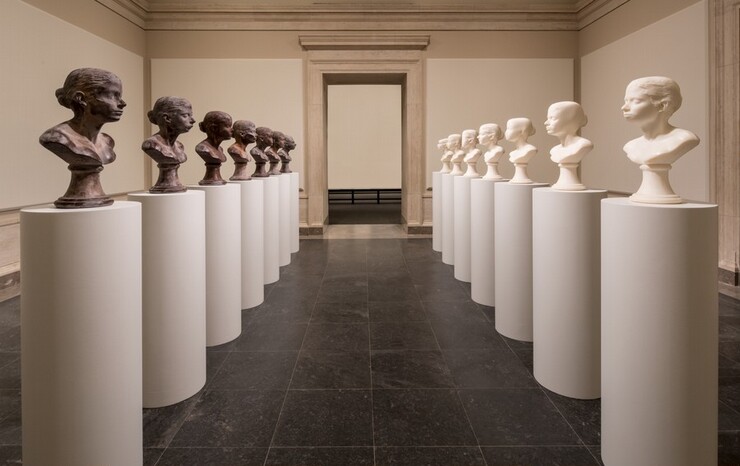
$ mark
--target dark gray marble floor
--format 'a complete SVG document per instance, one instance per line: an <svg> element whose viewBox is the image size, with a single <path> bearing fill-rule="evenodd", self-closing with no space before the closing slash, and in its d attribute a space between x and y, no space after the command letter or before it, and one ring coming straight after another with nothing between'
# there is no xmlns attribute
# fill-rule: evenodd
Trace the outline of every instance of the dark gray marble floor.
<svg viewBox="0 0 740 466"><path fill-rule="evenodd" d="M532 377L532 345L503 338L494 329L495 310L474 304L469 298L469 286L454 280L452 267L442 264L439 253L432 252L430 239L373 239L369 240L305 240L289 266L282 268L280 281L266 288L266 301L257 308L243 311L243 334L233 342L208 350L208 379L205 388L191 398L171 407L144 410L144 452L146 465L229 465L490 465L600 465L600 402L568 399L542 388ZM720 352L719 465L740 465L740 302L720 297ZM0 464L20 464L21 450L19 298L0 303Z"/></svg>

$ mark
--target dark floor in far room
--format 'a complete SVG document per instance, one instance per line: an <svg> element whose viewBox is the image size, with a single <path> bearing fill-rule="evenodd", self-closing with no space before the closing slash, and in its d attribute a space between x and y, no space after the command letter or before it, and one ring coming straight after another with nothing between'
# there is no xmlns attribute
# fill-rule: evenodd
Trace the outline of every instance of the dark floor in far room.
<svg viewBox="0 0 740 466"><path fill-rule="evenodd" d="M401 203L384 203L378 204L360 203L358 204L330 204L328 223L341 225L354 224L398 224L402 223L401 210Z"/></svg>
<svg viewBox="0 0 740 466"><path fill-rule="evenodd" d="M469 299L469 286L454 280L452 267L442 264L429 239L375 240L303 240L290 265L281 269L281 280L268 288L263 305L243 312L243 333L235 342L208 349L208 379L206 387L190 399L170 407L144 410L145 465L344 465L599 465L599 402L568 399L541 388L532 377L532 345L503 338L494 330L494 309L477 305ZM719 465L740 465L740 302L720 296L720 350ZM19 464L21 452L19 299L15 298L0 306L0 464Z"/></svg>

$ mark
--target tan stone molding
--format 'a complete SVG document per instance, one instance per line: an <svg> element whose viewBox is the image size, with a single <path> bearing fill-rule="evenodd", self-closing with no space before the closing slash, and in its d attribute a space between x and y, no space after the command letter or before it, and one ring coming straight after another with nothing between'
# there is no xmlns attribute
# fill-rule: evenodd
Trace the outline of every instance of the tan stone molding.
<svg viewBox="0 0 740 466"><path fill-rule="evenodd" d="M391 2L365 4L330 2L304 2L293 0L292 5L248 2L241 0L198 1L120 0L95 0L145 30L241 30L348 31L576 31L598 19L629 0L563 0L557 3L546 3L531 1L483 3L477 0L464 0L431 6L417 0L395 4Z"/></svg>
<svg viewBox="0 0 740 466"><path fill-rule="evenodd" d="M299 36L299 43L304 50L422 50L426 49L430 42L430 35L402 35L396 34L390 35L368 34L316 34L314 35L303 35Z"/></svg>
<svg viewBox="0 0 740 466"><path fill-rule="evenodd" d="M709 0L709 9L710 79L709 83L710 105L709 145L710 167L710 193L711 201L719 204L719 264L720 280L737 286L740 273L740 172L740 84L740 0Z"/></svg>

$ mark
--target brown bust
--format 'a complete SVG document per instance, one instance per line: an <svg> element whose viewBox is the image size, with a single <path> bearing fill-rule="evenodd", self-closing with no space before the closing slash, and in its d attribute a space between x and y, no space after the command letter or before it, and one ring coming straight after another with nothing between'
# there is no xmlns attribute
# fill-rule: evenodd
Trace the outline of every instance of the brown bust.
<svg viewBox="0 0 740 466"><path fill-rule="evenodd" d="M269 161L269 159L265 152L272 143L272 132L269 128L263 127L258 127L256 130L256 146L251 149L250 153L255 162L255 170L251 177L268 177L269 175L266 169L266 165Z"/></svg>
<svg viewBox="0 0 740 466"><path fill-rule="evenodd" d="M238 120L233 125L232 131L235 143L230 146L227 151L234 161L235 165L235 170L233 176L229 180L236 181L250 180L251 178L247 172L247 163L252 160L246 148L248 144L254 143L256 139L256 131L254 122L246 120Z"/></svg>
<svg viewBox="0 0 740 466"><path fill-rule="evenodd" d="M206 133L207 138L196 145L195 150L205 162L206 168L206 172L203 179L199 181L199 185L222 185L227 183L222 178L220 172L221 164L226 161L226 157L220 146L222 142L231 138L232 132L232 119L227 113L219 111L210 111L205 116L202 122L199 123L199 127L202 132Z"/></svg>
<svg viewBox="0 0 740 466"><path fill-rule="evenodd" d="M292 173L289 165L292 159L289 152L296 148L296 143L292 137L286 134L285 139L284 149L280 151L278 155L280 156L282 164L281 165L281 173Z"/></svg>
<svg viewBox="0 0 740 466"><path fill-rule="evenodd" d="M56 91L57 100L63 106L73 111L73 118L49 129L40 136L39 141L44 147L68 163L71 174L70 184L65 194L54 202L55 207L69 209L98 207L112 204L113 200L105 194L100 183L99 175L104 165L115 161L114 142L110 136L100 131L104 124L120 120L126 103L122 100L122 83L116 75L108 71L94 68L82 68L71 71L66 78L63 87Z"/></svg>
<svg viewBox="0 0 740 466"><path fill-rule="evenodd" d="M142 143L142 150L156 162L159 169L159 174L156 184L150 188L149 193L170 193L183 192L188 189L178 179L178 167L188 159L182 143L176 140L180 134L188 132L195 122L192 113L192 108L189 101L183 98L167 96L158 98L152 110L147 113L149 121L159 127L159 131Z"/></svg>
<svg viewBox="0 0 740 466"><path fill-rule="evenodd" d="M269 175L280 175L280 165L281 159L279 153L283 150L285 142L285 135L281 132L277 131L273 131L273 142L268 153L267 154L270 160L270 164Z"/></svg>

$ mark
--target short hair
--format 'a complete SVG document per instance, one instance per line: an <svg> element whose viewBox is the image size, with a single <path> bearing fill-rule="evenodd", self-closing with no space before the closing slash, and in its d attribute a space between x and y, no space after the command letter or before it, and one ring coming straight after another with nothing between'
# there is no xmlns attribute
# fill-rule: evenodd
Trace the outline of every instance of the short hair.
<svg viewBox="0 0 740 466"><path fill-rule="evenodd" d="M94 95L104 89L109 84L114 83L121 84L119 77L108 71L96 68L79 68L70 72L67 76L62 87L56 90L55 94L59 104L72 110L76 115L84 110L75 104L74 97L76 92Z"/></svg>
<svg viewBox="0 0 740 466"><path fill-rule="evenodd" d="M551 104L550 108L557 107L561 107L567 110L571 115L578 127L583 127L588 123L588 119L582 107L579 103L572 101L562 101Z"/></svg>
<svg viewBox="0 0 740 466"><path fill-rule="evenodd" d="M507 126L515 124L520 124L525 125L524 132L527 136L535 135L536 131L529 118L521 117L516 118L508 119Z"/></svg>
<svg viewBox="0 0 740 466"><path fill-rule="evenodd" d="M163 116L166 115L170 115L175 112L187 108L192 109L190 102L186 99L172 96L159 97L153 107L147 114L148 119L152 124L161 125Z"/></svg>
<svg viewBox="0 0 740 466"><path fill-rule="evenodd" d="M679 85L673 79L660 76L650 76L636 79L630 82L627 87L636 87L642 90L650 99L654 103L666 103L666 111L669 116L676 112L681 106L682 102L682 98Z"/></svg>
<svg viewBox="0 0 740 466"><path fill-rule="evenodd" d="M484 124L480 126L478 134L491 133L495 135L497 140L503 138L503 132L499 125L492 123L487 123L489 124Z"/></svg>
<svg viewBox="0 0 740 466"><path fill-rule="evenodd" d="M199 122L199 127L201 131L207 134L210 127L217 126L231 126L231 116L225 112L219 111L209 111L204 117L203 121Z"/></svg>

